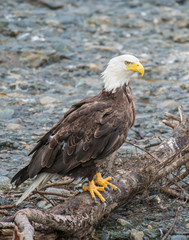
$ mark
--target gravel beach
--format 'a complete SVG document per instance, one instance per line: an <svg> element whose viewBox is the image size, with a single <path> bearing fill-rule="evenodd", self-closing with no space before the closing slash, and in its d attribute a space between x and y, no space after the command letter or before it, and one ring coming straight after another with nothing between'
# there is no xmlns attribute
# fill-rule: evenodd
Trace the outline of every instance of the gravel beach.
<svg viewBox="0 0 189 240"><path fill-rule="evenodd" d="M185 113L189 118L189 1L179 0L117 1L109 0L89 1L81 0L77 1L45 0L32 1L16 0L1 1L0 6L0 205L14 202L16 200L5 194L11 189L10 180L17 171L28 163L30 159L27 155L34 146L39 138L59 120L72 104L86 97L95 95L103 88L101 73L110 59L115 56L122 54L130 53L139 58L145 69L144 77L134 75L130 82L135 97L136 117L135 123L128 136L128 140L138 139L142 137L149 138L156 135L162 139L171 134L171 129L161 123L165 111L178 115L177 106L181 104ZM184 202L156 194L149 204L144 198L139 197L130 204L114 213L106 220L97 227L96 239L106 240L111 239L161 239L162 235L168 230L174 220L175 212L178 206L182 205L183 207L179 214L178 222L169 240L189 240L189 207ZM123 155L131 147L125 144L119 151Z"/></svg>

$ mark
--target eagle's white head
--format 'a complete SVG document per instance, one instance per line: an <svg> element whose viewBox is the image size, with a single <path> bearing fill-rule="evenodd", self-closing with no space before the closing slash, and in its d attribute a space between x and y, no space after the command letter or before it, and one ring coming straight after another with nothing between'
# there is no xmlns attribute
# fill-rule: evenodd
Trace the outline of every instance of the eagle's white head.
<svg viewBox="0 0 189 240"><path fill-rule="evenodd" d="M104 80L105 87L106 91L111 91L115 92L116 88L123 86L126 83L128 83L130 77L133 73L134 72L140 72L142 75L142 77L144 73L144 69L142 65L136 57L132 55L121 55L116 57L115 57L110 60L107 67L103 73L102 72L102 77Z"/></svg>

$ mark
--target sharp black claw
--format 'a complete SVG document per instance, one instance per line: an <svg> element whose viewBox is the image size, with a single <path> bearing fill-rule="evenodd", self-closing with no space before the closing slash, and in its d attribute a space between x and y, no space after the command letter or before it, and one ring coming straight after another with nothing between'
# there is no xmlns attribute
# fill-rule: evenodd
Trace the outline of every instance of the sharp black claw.
<svg viewBox="0 0 189 240"><path fill-rule="evenodd" d="M108 205L108 204L107 200L105 200L104 204Z"/></svg>
<svg viewBox="0 0 189 240"><path fill-rule="evenodd" d="M95 205L97 203L96 200L96 198L93 198Z"/></svg>
<svg viewBox="0 0 189 240"><path fill-rule="evenodd" d="M119 189L117 186L117 190L121 193L120 187Z"/></svg>
<svg viewBox="0 0 189 240"><path fill-rule="evenodd" d="M113 189L113 188L110 184L109 187L112 191Z"/></svg>
<svg viewBox="0 0 189 240"><path fill-rule="evenodd" d="M111 190L107 187L105 187L103 188L109 192Z"/></svg>

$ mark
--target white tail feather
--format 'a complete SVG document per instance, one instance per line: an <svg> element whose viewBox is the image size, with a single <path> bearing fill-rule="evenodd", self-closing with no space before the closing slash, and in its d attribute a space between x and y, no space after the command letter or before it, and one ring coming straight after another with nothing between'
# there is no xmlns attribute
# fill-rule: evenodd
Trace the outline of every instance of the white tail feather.
<svg viewBox="0 0 189 240"><path fill-rule="evenodd" d="M34 181L29 187L23 194L16 203L16 205L18 205L28 197L30 193L36 189L39 190L51 179L54 174L48 173L40 173L36 178Z"/></svg>

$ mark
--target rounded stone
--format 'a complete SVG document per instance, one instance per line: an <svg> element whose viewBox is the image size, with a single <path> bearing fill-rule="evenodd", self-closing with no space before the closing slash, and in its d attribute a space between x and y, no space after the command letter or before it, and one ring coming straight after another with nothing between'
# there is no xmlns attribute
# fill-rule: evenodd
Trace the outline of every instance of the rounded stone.
<svg viewBox="0 0 189 240"><path fill-rule="evenodd" d="M189 224L188 222L185 226L188 230L189 228Z"/></svg>
<svg viewBox="0 0 189 240"><path fill-rule="evenodd" d="M8 130L18 130L22 129L22 126L20 124L14 123L8 123L6 127L7 127Z"/></svg>
<svg viewBox="0 0 189 240"><path fill-rule="evenodd" d="M124 226L131 226L131 223L130 223L124 219L120 218L116 221L121 225Z"/></svg>
<svg viewBox="0 0 189 240"><path fill-rule="evenodd" d="M139 231L135 229L132 229L131 231L131 235L130 235L132 240L143 240L144 234L142 231Z"/></svg>
<svg viewBox="0 0 189 240"><path fill-rule="evenodd" d="M45 200L42 200L38 202L37 205L39 208L45 208L45 207L47 203Z"/></svg>
<svg viewBox="0 0 189 240"><path fill-rule="evenodd" d="M51 104L58 102L57 99L56 99L52 97L47 96L40 98L39 101L42 105L46 105Z"/></svg>

